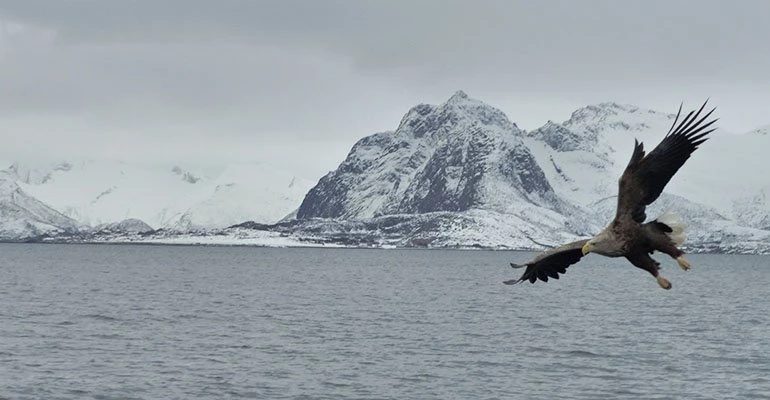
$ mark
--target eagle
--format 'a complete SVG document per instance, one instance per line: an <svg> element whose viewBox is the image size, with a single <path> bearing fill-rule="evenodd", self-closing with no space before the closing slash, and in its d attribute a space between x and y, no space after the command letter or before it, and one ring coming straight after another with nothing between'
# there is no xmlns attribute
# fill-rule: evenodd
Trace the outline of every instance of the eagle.
<svg viewBox="0 0 770 400"><path fill-rule="evenodd" d="M690 264L684 257L684 252L678 247L683 244L685 226L679 217L672 213L667 212L647 223L646 207L658 199L667 184L697 148L708 139L707 135L716 130L712 126L718 119L707 121L716 108L700 116L708 103L708 98L698 110L692 110L680 121L682 110L681 104L671 127L662 140L649 154L645 153L643 144L636 139L630 161L619 179L616 214L613 220L598 234L592 238L575 241L546 251L538 255L531 261L520 265L511 263L512 268L526 268L520 278L504 281L505 285L528 281L534 284L538 279L546 283L549 278L559 279L559 274L564 274L569 267L591 252L608 257L625 257L631 264L648 272L656 279L659 286L664 289L671 289L672 283L659 273L660 264L650 256L655 250L664 253L676 260L679 266L685 271L690 269Z"/></svg>

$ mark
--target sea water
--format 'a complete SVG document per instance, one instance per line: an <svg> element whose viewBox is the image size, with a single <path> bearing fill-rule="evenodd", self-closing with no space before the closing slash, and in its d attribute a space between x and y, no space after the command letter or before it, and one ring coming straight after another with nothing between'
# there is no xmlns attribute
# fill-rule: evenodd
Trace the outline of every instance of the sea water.
<svg viewBox="0 0 770 400"><path fill-rule="evenodd" d="M660 289L652 276L622 260L590 255L557 280L506 286L501 282L523 272L509 268L508 262L525 262L533 253L503 251L307 249L238 247L2 244L0 255L0 399L192 399L235 398L268 399L556 399L640 398L651 399L770 399L770 256L689 255L693 268L682 272L674 261L660 256L664 274L674 285L671 291Z"/></svg>

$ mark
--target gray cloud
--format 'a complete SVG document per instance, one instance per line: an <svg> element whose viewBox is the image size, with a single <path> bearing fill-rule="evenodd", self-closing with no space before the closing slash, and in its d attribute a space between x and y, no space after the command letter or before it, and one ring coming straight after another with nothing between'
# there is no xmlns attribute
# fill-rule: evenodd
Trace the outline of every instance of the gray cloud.
<svg viewBox="0 0 770 400"><path fill-rule="evenodd" d="M419 102L441 102L459 88L500 108L525 128L532 129L550 119L567 119L570 111L588 103L611 100L664 110L710 97L719 108L724 128L739 132L770 122L767 111L770 100L770 29L765 20L770 4L763 1L655 1L639 2L595 1L364 1L303 1L103 0L0 1L0 122L16 130L0 134L5 143L21 133L38 147L16 143L14 152L63 152L62 142L87 141L74 149L105 153L118 142L126 158L151 156L145 145L157 142L158 157L205 157L188 144L218 150L215 157L251 157L243 146L259 144L261 149L277 142L276 151L302 150L305 169L329 169L339 160L317 161L336 152L312 155L321 143L340 143L342 157L351 143L363 135L395 127L407 108Z"/></svg>

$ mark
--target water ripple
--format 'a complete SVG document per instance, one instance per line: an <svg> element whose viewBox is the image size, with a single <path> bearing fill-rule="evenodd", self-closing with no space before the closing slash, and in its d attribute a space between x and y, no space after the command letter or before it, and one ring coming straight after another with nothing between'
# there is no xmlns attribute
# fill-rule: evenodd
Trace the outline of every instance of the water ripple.
<svg viewBox="0 0 770 400"><path fill-rule="evenodd" d="M659 399L767 399L770 385L770 326L763 294L770 279L767 257L729 256L691 256L700 268L686 274L669 271L675 289L662 292L651 278L626 265L600 259L570 271L559 281L511 287L500 284L512 274L506 264L530 257L531 253L472 251L406 251L137 246L75 246L0 244L11 263L0 264L0 296L0 398L93 399L159 398L372 399L554 399L640 398ZM720 279L726 267L748 270L727 281Z"/></svg>

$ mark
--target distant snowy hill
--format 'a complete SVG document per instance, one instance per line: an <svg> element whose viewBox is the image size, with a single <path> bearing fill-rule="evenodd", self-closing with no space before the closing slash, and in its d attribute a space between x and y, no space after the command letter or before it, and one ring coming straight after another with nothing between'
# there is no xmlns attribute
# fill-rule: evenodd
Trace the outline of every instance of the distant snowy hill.
<svg viewBox="0 0 770 400"><path fill-rule="evenodd" d="M294 211L313 183L283 170L269 168L256 164L235 164L227 167L209 183L205 197L188 206L186 210L164 225L168 228L179 231L185 231L201 228L224 227L250 220L262 223L275 223Z"/></svg>
<svg viewBox="0 0 770 400"><path fill-rule="evenodd" d="M294 211L307 191L312 186L312 182L275 168L260 164L234 164L199 170L189 170L173 165L163 166L92 160L35 165L15 162L3 172L6 179L29 196L85 227L95 228L111 224L113 228L127 225L117 224L125 220L138 220L155 229L162 228L179 231L220 228L250 220L273 224ZM1 219L0 226L6 225L6 219Z"/></svg>
<svg viewBox="0 0 770 400"><path fill-rule="evenodd" d="M0 171L0 240L17 240L42 235L77 232L79 226L78 222L60 213L26 193L9 174Z"/></svg>

